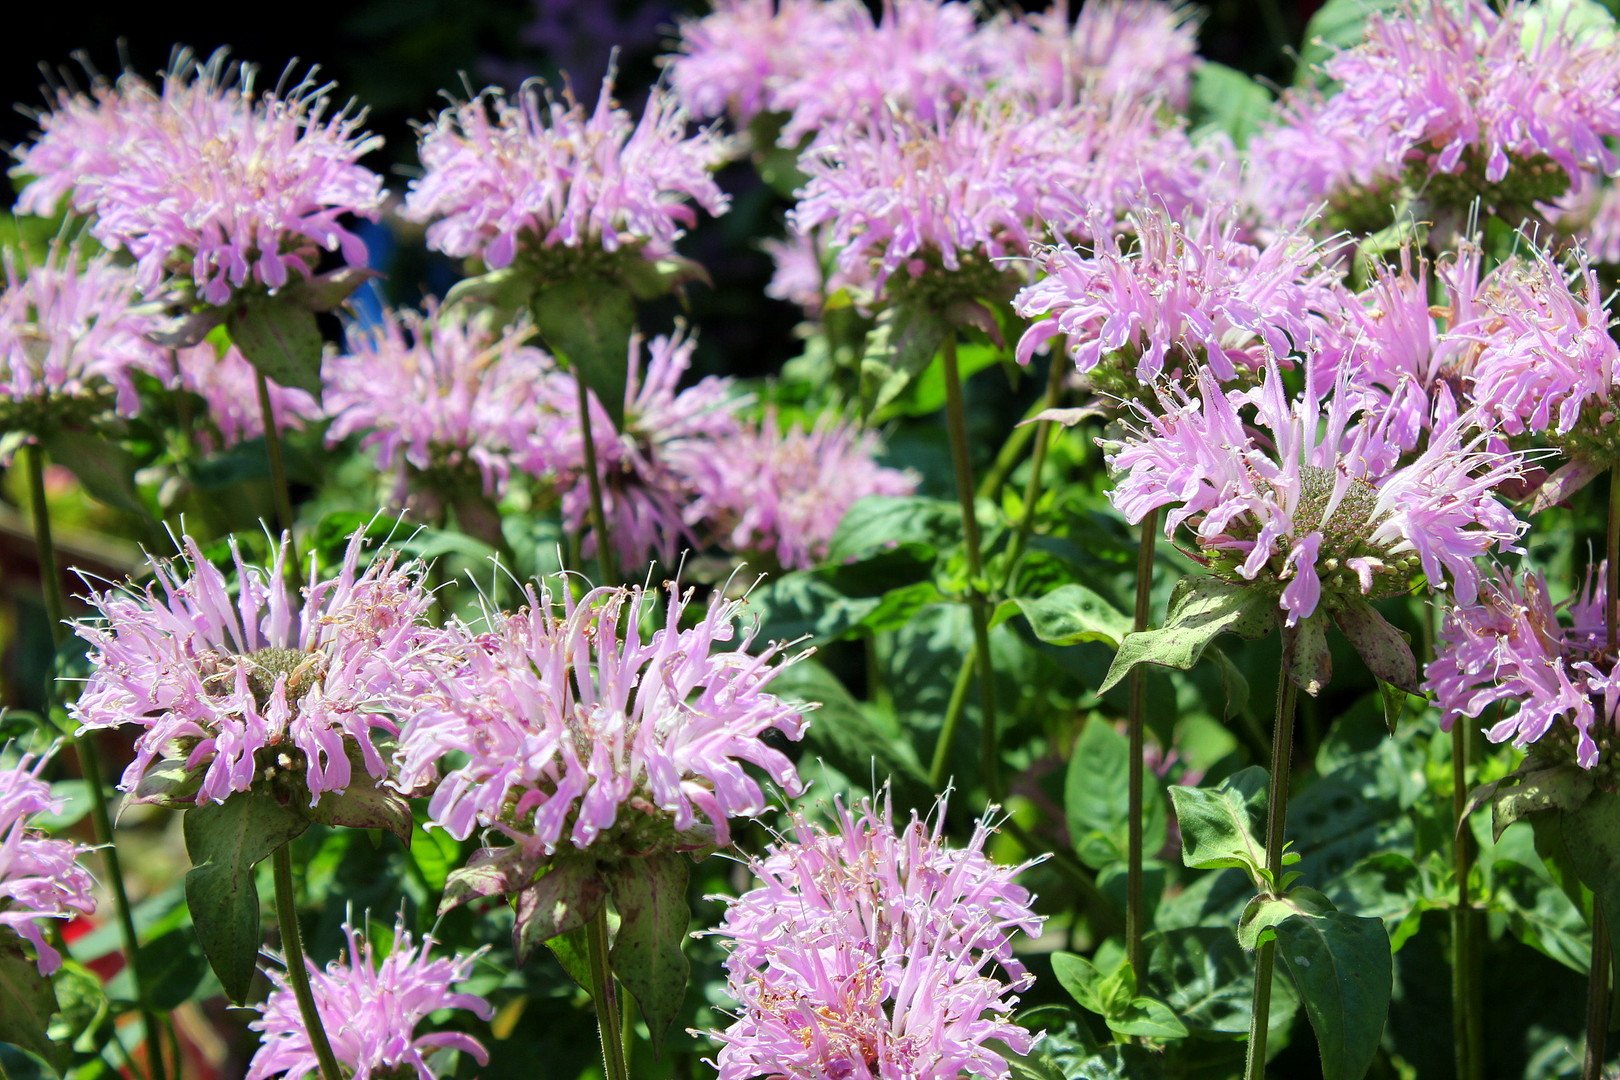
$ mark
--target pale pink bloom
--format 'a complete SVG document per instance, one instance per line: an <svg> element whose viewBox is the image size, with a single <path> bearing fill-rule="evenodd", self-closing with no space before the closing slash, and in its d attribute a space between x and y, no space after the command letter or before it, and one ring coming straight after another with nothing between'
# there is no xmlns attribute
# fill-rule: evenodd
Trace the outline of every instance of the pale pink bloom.
<svg viewBox="0 0 1620 1080"><path fill-rule="evenodd" d="M61 956L45 937L46 920L67 920L96 911L92 877L78 861L89 849L69 840L53 838L30 826L30 819L41 813L61 813L65 805L39 776L50 757L24 755L14 766L0 769L0 924L34 946L38 973L48 977L60 967Z"/></svg>
<svg viewBox="0 0 1620 1080"><path fill-rule="evenodd" d="M688 135L688 114L665 89L654 88L638 121L615 103L610 75L603 83L595 108L589 112L566 90L560 99L531 86L510 97L495 88L446 110L421 133L420 153L424 172L410 183L403 212L408 219L426 224L428 246L456 257L478 256L491 270L509 266L521 251L557 248L614 252L628 250L654 261L672 256L674 242L696 219L694 203L713 215L723 213L729 201L710 174L726 160L727 144L709 128Z"/></svg>
<svg viewBox="0 0 1620 1080"><path fill-rule="evenodd" d="M358 162L382 142L362 129L364 114L333 108L329 85L317 82L313 71L287 89L259 92L255 67L230 63L222 51L203 64L183 52L164 75L161 89L130 73L113 83L97 80L87 94L60 93L55 110L42 116L40 137L20 151L12 175L36 178L20 192L19 209L48 214L65 195L71 209L90 218L90 232L104 245L129 252L135 258L140 289L151 294L176 276L195 284L198 295L209 304L224 305L238 289L257 286L273 290L313 272L322 251L337 251L350 266L366 265L365 243L342 222L346 214L375 219L383 201L381 178Z"/></svg>
<svg viewBox="0 0 1620 1080"><path fill-rule="evenodd" d="M88 596L101 617L73 627L90 645L91 676L69 714L86 731L136 725L135 757L122 778L122 789L142 796L142 782L165 762L176 764L190 779L179 795L167 793L170 801L220 802L261 782L291 782L312 807L326 792L342 792L355 782L377 784L389 774L384 740L397 734L399 721L423 704L441 638L424 624L431 598L421 584L422 567L386 553L361 566L366 547L363 528L351 538L336 576L323 577L311 568L301 602L286 582L287 541L282 541L269 568L248 565L232 543L235 586L206 559L194 539L182 537L179 561L151 560L154 582L142 589L130 584Z"/></svg>
<svg viewBox="0 0 1620 1080"><path fill-rule="evenodd" d="M482 997L455 989L470 977L479 954L434 958L430 955L436 943L430 935L417 944L399 919L384 958L378 962L372 942L346 921L343 927L347 940L347 954L321 970L307 960L309 981L317 1011L337 1061L351 1080L434 1080L428 1058L437 1052L458 1051L486 1067L490 1057L480 1042L467 1034L450 1031L417 1033L434 1014L447 1010L465 1010L487 1023L495 1011ZM259 1017L248 1028L261 1033L261 1043L248 1067L247 1080L303 1080L319 1076L319 1065L292 989L284 972L269 969L272 988Z"/></svg>
<svg viewBox="0 0 1620 1080"><path fill-rule="evenodd" d="M767 687L786 665L780 643L751 654L755 630L736 631L744 602L715 598L689 628L681 628L692 596L670 587L661 630L644 629L659 602L657 593L638 587L596 588L575 602L565 582L559 602L545 587L529 589L523 610L492 617L489 632L467 635L464 664L446 677L437 703L420 711L401 735L401 787L437 781L429 807L430 821L460 840L483 828L504 834L528 853L549 855L565 844L582 850L620 835L695 849L729 842L729 818L761 814L766 793L744 765L761 770L791 795L802 789L792 762L774 745L773 732L792 740L802 736L804 707L771 694Z"/></svg>
<svg viewBox="0 0 1620 1080"><path fill-rule="evenodd" d="M830 832L795 813L791 834L749 863L759 884L728 904L717 935L726 947L727 987L739 1008L730 1027L709 1034L723 1045L715 1063L720 1080L820 1080L833 1076L857 1080L949 1080L964 1076L1006 1078L1010 1070L996 1043L1024 1054L1035 1040L1010 1018L1017 999L1034 981L1013 951L1014 934L1040 935L1042 919L1032 911L1032 896L1014 880L1029 865L999 866L984 853L994 828L983 818L964 848L947 847L944 834L945 799L936 804L929 824L916 816L897 830L886 794L879 804L835 805L836 825Z"/></svg>

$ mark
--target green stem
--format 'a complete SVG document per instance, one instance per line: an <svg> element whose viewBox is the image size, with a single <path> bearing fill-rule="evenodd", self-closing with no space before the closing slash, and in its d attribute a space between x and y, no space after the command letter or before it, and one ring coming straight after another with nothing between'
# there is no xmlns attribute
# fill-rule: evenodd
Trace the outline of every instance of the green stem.
<svg viewBox="0 0 1620 1080"><path fill-rule="evenodd" d="M343 1080L343 1074L332 1050L310 986L298 919L291 861L290 845L283 844L272 854L275 899L278 926L286 965L287 979L293 989L303 1023L318 1062L322 1080Z"/></svg>
<svg viewBox="0 0 1620 1080"><path fill-rule="evenodd" d="M619 582L619 573L608 529L601 480L599 473L589 408L589 392L583 378L576 371L575 379L589 497L589 515L596 542L596 556L602 585L613 585Z"/></svg>
<svg viewBox="0 0 1620 1080"><path fill-rule="evenodd" d="M1472 835L1465 822L1467 798L1468 726L1459 719L1452 727L1453 813L1458 823L1454 841L1454 865L1458 892L1456 905L1452 911L1452 984L1457 1070L1458 1080L1482 1080L1482 1035L1478 981L1473 977L1472 964L1475 919L1469 892L1469 878L1475 855Z"/></svg>
<svg viewBox="0 0 1620 1080"><path fill-rule="evenodd" d="M1290 781L1296 688L1291 676L1298 636L1294 628L1284 627L1272 743L1271 768L1268 786L1266 845L1267 868L1274 882L1281 879L1287 804ZM1264 1080L1275 945L1273 939L1263 944L1257 952L1252 1014L1244 1080Z"/></svg>
<svg viewBox="0 0 1620 1080"><path fill-rule="evenodd" d="M272 485L278 531L284 534L288 541L288 573L289 583L295 594L298 588L301 566L293 530L294 519L289 486L286 474L281 441L267 379L263 373L256 370L256 385Z"/></svg>
<svg viewBox="0 0 1620 1080"><path fill-rule="evenodd" d="M976 664L977 650L976 645L964 657L953 684L940 733L936 743L929 771L930 787L938 791L944 786L949 765L949 751L954 742L956 732L965 709L967 691Z"/></svg>
<svg viewBox="0 0 1620 1080"><path fill-rule="evenodd" d="M1128 755L1128 825L1126 933L1127 956L1139 986L1145 985L1147 971L1144 939L1145 931L1143 892L1144 837L1145 703L1145 667L1139 664L1130 671L1127 716ZM1139 633L1148 628L1156 542L1158 531L1158 511L1153 509L1141 520L1137 569L1133 630Z"/></svg>
<svg viewBox="0 0 1620 1080"><path fill-rule="evenodd" d="M600 909L587 926L588 956L591 983L590 991L595 1008L603 1056L605 1080L628 1080L629 1076L614 995L614 985L608 959L608 935L605 909Z"/></svg>
<svg viewBox="0 0 1620 1080"><path fill-rule="evenodd" d="M153 1080L167 1080L160 1040L152 1036L161 1030L150 1008L144 1004L146 997L138 957L138 941L109 810L99 754L89 732L74 736L74 745L80 769L90 795L94 833L106 867L124 952L128 963L147 1039ZM41 585L54 655L61 651L65 638L65 607L48 510L44 480L45 452L36 444L27 448L30 499ZM45 711L49 718L56 699L53 670L45 679Z"/></svg>
<svg viewBox="0 0 1620 1080"><path fill-rule="evenodd" d="M1610 935L1599 899L1594 895L1586 1025L1587 1038L1583 1066L1584 1080L1601 1080L1610 1015ZM1611 464L1609 472L1609 499L1606 535L1606 582L1608 610L1606 641L1608 656L1615 657L1620 638L1620 461Z"/></svg>
<svg viewBox="0 0 1620 1080"><path fill-rule="evenodd" d="M982 720L981 754L985 786L992 802L1003 798L992 660L989 643L989 607L985 589L981 540L974 506L975 498L966 424L962 382L958 362L955 332L947 332L943 346L947 426L959 500L961 507L970 592L969 603L977 661Z"/></svg>
<svg viewBox="0 0 1620 1080"><path fill-rule="evenodd" d="M1014 573L1017 562L1023 552L1032 533L1035 517L1035 508L1043 489L1044 471L1055 423L1051 421L1039 421L1032 425L1036 432L1030 463L1030 473L1024 492L1021 516L1017 524L1006 561L1008 585ZM1066 366L1065 352L1052 358L1045 393L1040 404L1041 412L1056 408L1061 399L1063 374Z"/></svg>

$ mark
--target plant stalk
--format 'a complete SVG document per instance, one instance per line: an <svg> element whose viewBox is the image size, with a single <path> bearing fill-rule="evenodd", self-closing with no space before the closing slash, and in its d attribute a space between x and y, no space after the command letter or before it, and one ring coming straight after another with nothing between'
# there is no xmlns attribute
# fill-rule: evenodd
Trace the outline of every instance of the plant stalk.
<svg viewBox="0 0 1620 1080"><path fill-rule="evenodd" d="M1139 664L1132 668L1129 677L1127 719L1128 755L1128 815L1126 935L1127 956L1139 986L1145 985L1147 969L1144 939L1145 929L1143 893L1144 839L1145 700L1145 667ZM1140 633L1148 628L1156 542L1158 531L1158 513L1156 509L1147 513L1140 524L1133 630Z"/></svg>
<svg viewBox="0 0 1620 1080"><path fill-rule="evenodd" d="M103 857L113 898L120 935L148 1042L150 1071L153 1080L166 1080L159 1024L147 1005L138 954L138 941L109 810L100 758L91 733L82 733L73 738L77 759L91 799L91 814L95 837ZM26 447L32 516L41 585L54 658L65 642L65 605L48 511L44 479L45 452L38 444ZM48 671L45 682L45 711L49 719L56 700L54 671Z"/></svg>
<svg viewBox="0 0 1620 1080"><path fill-rule="evenodd" d="M582 377L575 371L575 379L589 497L589 517L596 541L596 556L601 585L613 585L619 582L619 572L608 529L601 480L599 473L589 408L589 391Z"/></svg>
<svg viewBox="0 0 1620 1080"><path fill-rule="evenodd" d="M1282 630L1282 645L1272 745L1271 768L1268 785L1266 845L1267 868L1275 882L1281 878L1287 805L1290 783L1294 718L1297 690L1291 676L1298 639L1297 630L1284 626ZM1275 956L1275 938L1262 945L1257 952L1252 1014L1244 1080L1263 1080L1265 1072L1270 1000Z"/></svg>
<svg viewBox="0 0 1620 1080"><path fill-rule="evenodd" d="M1452 987L1457 1075L1460 1080L1483 1080L1482 1033L1478 979L1474 978L1473 963L1476 922L1469 891L1469 877L1475 856L1473 836L1464 819L1467 801L1468 727L1459 719L1452 727L1453 812L1458 824L1453 843L1454 864L1458 892L1456 905L1452 911Z"/></svg>
<svg viewBox="0 0 1620 1080"><path fill-rule="evenodd" d="M278 531L287 537L288 547L287 575L290 586L296 596L301 569L296 539L293 533L294 519L290 491L285 469L282 445L266 376L256 369L256 385L271 478Z"/></svg>
<svg viewBox="0 0 1620 1080"><path fill-rule="evenodd" d="M1587 1080L1601 1080L1610 1015L1610 934L1599 897L1594 896L1592 920L1592 942L1589 969L1586 1029L1587 1036L1583 1064L1583 1077ZM1606 643L1608 656L1615 656L1620 639L1620 460L1611 464L1609 471L1609 499L1606 535L1606 601L1608 608L1606 623Z"/></svg>
<svg viewBox="0 0 1620 1080"><path fill-rule="evenodd" d="M1054 428L1058 426L1052 421L1039 421L1032 425L1036 430L1030 462L1030 473L1023 496L1023 508L1009 548L1005 586L1010 584L1018 562L1033 531L1035 508L1043 489L1043 474ZM1062 395L1062 378L1066 364L1065 353L1052 357L1045 393L1040 404L1041 411L1046 411L1057 407Z"/></svg>
<svg viewBox="0 0 1620 1080"><path fill-rule="evenodd" d="M305 1030L318 1062L322 1080L343 1080L343 1074L332 1050L310 986L298 919L291 860L290 845L284 843L272 854L275 900L278 924L289 983L293 989Z"/></svg>
<svg viewBox="0 0 1620 1080"><path fill-rule="evenodd" d="M961 506L970 592L969 603L974 637L982 718L981 754L985 785L991 801L999 802L1004 796L999 764L999 750L992 660L989 643L989 613L984 578L981 538L974 508L975 492L969 452L962 384L958 362L955 331L946 334L943 346L947 426L959 500Z"/></svg>
<svg viewBox="0 0 1620 1080"><path fill-rule="evenodd" d="M624 1043L615 998L614 982L608 959L608 934L605 909L600 909L587 926L588 956L591 982L590 991L595 1008L603 1057L605 1080L628 1080L629 1075L625 1057Z"/></svg>

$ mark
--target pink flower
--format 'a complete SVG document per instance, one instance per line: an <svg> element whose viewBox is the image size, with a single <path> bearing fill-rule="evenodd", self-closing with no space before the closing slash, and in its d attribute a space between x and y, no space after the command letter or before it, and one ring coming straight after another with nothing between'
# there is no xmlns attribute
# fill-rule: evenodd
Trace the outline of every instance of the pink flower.
<svg viewBox="0 0 1620 1080"><path fill-rule="evenodd" d="M995 62L995 84L1047 107L1069 105L1083 98L1099 98L1123 104L1160 99L1176 111L1186 111L1193 75L1200 61L1197 52L1197 9L1165 0L1088 0L1072 23L1063 8L998 18L980 28Z"/></svg>
<svg viewBox="0 0 1620 1080"><path fill-rule="evenodd" d="M435 940L426 936L418 947L398 919L390 947L379 965L371 942L346 922L347 956L328 965L324 972L307 960L311 992L334 1055L351 1080L392 1080L413 1075L420 1080L434 1080L427 1058L436 1052L455 1051L466 1054L483 1066L488 1064L488 1053L474 1037L457 1032L416 1033L419 1026L442 1010L465 1010L488 1022L495 1010L481 997L454 989L469 978L478 955L430 959ZM319 1066L294 995L284 973L270 969L272 988L259 1017L248 1028L261 1033L262 1041L249 1066L246 1080L302 1079L319 1076Z"/></svg>
<svg viewBox="0 0 1620 1080"><path fill-rule="evenodd" d="M1588 575L1587 587L1563 605L1553 604L1543 575L1526 573L1521 582L1505 574L1485 581L1475 602L1457 604L1446 614L1435 659L1428 666L1425 690L1434 693L1442 714L1442 727L1448 730L1460 718L1478 720L1493 704L1503 706L1499 719L1484 731L1492 743L1511 741L1518 747L1558 745L1584 768L1592 768L1601 756L1593 727L1605 744L1620 712L1620 670L1614 657L1605 655L1606 563ZM1567 614L1567 625L1559 620L1560 612Z"/></svg>
<svg viewBox="0 0 1620 1080"><path fill-rule="evenodd" d="M188 777L182 787L153 793L171 802L218 802L261 783L292 784L288 799L314 805L325 792L343 792L353 782L356 763L373 784L389 774L383 739L396 735L399 722L422 705L439 640L424 624L429 601L418 564L399 566L391 553L360 567L365 529L352 536L337 576L323 579L312 570L300 606L286 582L287 541L283 541L270 568L246 565L232 543L236 588L205 558L195 541L184 536L179 564L151 560L155 584L138 591L133 584L89 596L102 621L74 626L91 647L92 675L70 715L86 729L139 726L135 757L122 778L122 789L146 797L143 783L163 761L176 763Z"/></svg>
<svg viewBox="0 0 1620 1080"><path fill-rule="evenodd" d="M516 456L530 452L547 419L543 390L557 372L550 356L529 343L534 328L524 319L498 328L471 314L468 305L454 305L442 311L431 303L425 313L410 311L387 312L377 328L355 324L349 328L349 353L325 364L325 400L333 416L329 444L360 434L362 445L373 452L383 470L398 473L396 499L404 500L410 472L442 471L459 483L463 473L476 472L487 496L504 496Z"/></svg>
<svg viewBox="0 0 1620 1080"><path fill-rule="evenodd" d="M728 990L740 1006L734 1024L710 1035L723 1044L716 1063L720 1080L815 1080L835 1076L858 1080L940 1080L963 1076L1006 1078L1010 1067L990 1043L1001 1043L1022 1054L1032 1046L1032 1036L1010 1019L1019 994L1034 982L1012 950L1015 931L1038 937L1043 920L1032 911L1030 894L1013 879L1028 866L998 867L983 853L993 828L982 818L966 848L951 849L944 842L945 799L936 804L931 826L915 816L897 832L886 794L880 804L835 805L838 827L830 832L794 814L791 839L780 840L750 865L760 884L727 904L726 916L714 934L725 942Z"/></svg>
<svg viewBox="0 0 1620 1080"><path fill-rule="evenodd" d="M1260 220L1273 228L1292 229L1313 218L1336 223L1342 219L1358 227L1376 220L1378 228L1386 224L1401 170L1399 162L1390 163L1375 138L1344 115L1336 99L1327 99L1315 90L1294 88L1284 92L1275 106L1273 119L1251 137L1245 149L1246 164L1242 182L1244 200Z"/></svg>
<svg viewBox="0 0 1620 1080"><path fill-rule="evenodd" d="M656 557L673 567L682 546L706 543L716 498L726 483L725 459L742 430L736 412L747 400L735 394L729 380L710 376L683 390L678 385L690 365L696 341L678 334L651 339L643 367L641 337L632 336L623 428L617 430L593 392L589 398L593 439L609 532L621 564L634 565ZM574 376L569 372L549 382L546 391L552 423L537 433L523 466L536 475L552 474L562 495L563 518L569 529L585 535L584 553L594 554L597 539L589 527L589 490Z"/></svg>
<svg viewBox="0 0 1620 1080"><path fill-rule="evenodd" d="M56 111L42 116L40 137L19 153L12 175L36 178L20 193L19 208L32 213L49 213L65 194L73 211L89 216L92 236L105 245L134 256L140 289L151 294L175 274L190 278L204 301L221 306L243 287L278 288L297 277L311 275L322 250L337 251L350 266L364 266L368 257L362 240L341 222L345 214L375 218L383 200L382 179L358 162L382 142L362 131L363 114L332 109L329 86L316 82L313 71L287 91L257 92L253 66L230 64L222 51L200 66L188 52L180 54L158 89L131 73L110 84L98 80L87 95L59 94Z"/></svg>
<svg viewBox="0 0 1620 1080"><path fill-rule="evenodd" d="M30 817L43 812L62 813L64 801L52 796L49 786L38 777L50 755L35 758L25 754L13 767L0 769L0 927L6 927L34 947L38 972L45 977L53 974L61 964L60 954L46 940L43 928L46 920L68 920L76 914L92 914L96 908L91 875L77 862L88 849L68 840L55 839L29 826Z"/></svg>
<svg viewBox="0 0 1620 1080"><path fill-rule="evenodd" d="M764 553L784 569L806 569L823 560L842 517L855 502L865 497L910 495L920 482L915 473L882 466L875 460L880 447L874 433L824 415L813 428L782 431L773 410L760 428L746 431L731 442L724 458L728 476L717 499L724 507L719 516L729 523L728 544L737 551Z"/></svg>
<svg viewBox="0 0 1620 1080"><path fill-rule="evenodd" d="M646 634L643 627L659 601L641 587L596 588L575 603L564 585L561 608L547 589L528 590L528 605L516 614L494 616L491 631L469 638L464 665L446 678L441 701L422 710L405 728L400 749L402 787L433 780L445 765L429 805L430 821L462 840L481 827L505 834L529 852L550 854L566 843L581 850L623 835L642 845L696 848L729 842L728 818L759 814L765 807L764 791L742 766L752 764L793 795L802 789L792 763L766 739L771 731L796 740L803 730L802 707L772 695L767 687L785 666L778 643L752 656L753 630L736 635L743 602L716 599L687 630L681 628L692 593L669 592L663 628Z"/></svg>
<svg viewBox="0 0 1620 1080"><path fill-rule="evenodd" d="M21 266L11 249L4 252L5 289L0 294L0 427L37 433L65 420L86 420L109 402L120 415L133 416L139 409L134 377L139 372L160 376L168 367L165 352L144 336L157 328L158 318L140 311L133 275L106 253L88 258L73 248L53 247L46 261L31 267Z"/></svg>
<svg viewBox="0 0 1620 1080"><path fill-rule="evenodd" d="M423 131L420 148L424 174L410 183L403 212L408 219L427 224L428 246L455 257L478 256L491 270L509 266L522 250L562 248L587 252L628 250L654 261L673 255L673 242L696 220L690 202L713 214L723 213L729 202L710 174L725 160L727 144L709 128L688 136L688 115L664 89L654 89L638 122L615 104L611 76L604 82L595 109L589 113L566 91L561 101L531 88L512 98L493 88L468 102L447 109Z"/></svg>
<svg viewBox="0 0 1620 1080"><path fill-rule="evenodd" d="M1013 308L1024 318L1052 317L1034 323L1018 343L1017 358L1026 364L1036 350L1062 334L1078 370L1088 374L1109 359L1120 361L1143 385L1195 361L1206 365L1217 380L1231 380L1239 370L1258 371L1268 359L1312 350L1327 329L1327 318L1341 307L1336 273L1326 268L1324 250L1297 233L1286 234L1260 248L1240 240L1237 223L1229 213L1201 214L1185 226L1161 209L1146 206L1127 217L1128 240L1113 232L1110 220L1097 221L1089 230L1096 238L1086 256L1064 242L1036 253L1045 276L1016 296Z"/></svg>
<svg viewBox="0 0 1620 1080"><path fill-rule="evenodd" d="M1310 389L1291 401L1275 364L1268 364L1261 385L1247 392L1225 391L1206 369L1199 372L1196 398L1173 390L1161 392L1159 416L1138 405L1139 424L1108 462L1120 479L1109 497L1133 525L1154 509L1164 508L1166 537L1187 526L1217 575L1277 590L1288 625L1313 615L1324 596L1388 595L1410 588L1420 569L1433 590L1452 585L1461 603L1473 601L1479 584L1476 557L1509 549L1525 526L1491 494L1503 481L1519 476L1523 464L1516 455L1491 450L1468 417L1431 434L1428 446L1415 460L1405 463L1388 414L1367 412L1367 396L1356 391L1343 373L1326 401Z"/></svg>
<svg viewBox="0 0 1620 1080"><path fill-rule="evenodd" d="M194 346L176 350L175 357L179 389L202 397L207 415L218 432L218 443L205 434L203 440L210 450L226 449L241 442L263 437L264 423L257 396L257 371L233 344L221 354L213 342L205 341ZM321 404L306 391L266 380L278 432L300 430L323 415Z"/></svg>

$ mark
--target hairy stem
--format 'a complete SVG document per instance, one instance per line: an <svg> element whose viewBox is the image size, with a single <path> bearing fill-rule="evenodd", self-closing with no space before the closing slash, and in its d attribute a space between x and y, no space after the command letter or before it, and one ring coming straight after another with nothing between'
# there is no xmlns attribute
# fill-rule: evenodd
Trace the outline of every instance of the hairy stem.
<svg viewBox="0 0 1620 1080"><path fill-rule="evenodd" d="M958 362L956 337L953 331L947 333L943 347L947 426L959 500L961 507L970 593L969 602L977 661L982 723L981 755L985 786L992 801L999 801L1003 796L999 762L999 749L992 659L989 644L989 605L985 590L981 540L974 505L974 486L969 452L962 384Z"/></svg>
<svg viewBox="0 0 1620 1080"><path fill-rule="evenodd" d="M293 990L304 1026L319 1065L322 1080L343 1080L343 1074L332 1050L310 986L298 919L290 850L290 845L282 844L272 855L275 900L278 926L285 960L288 981Z"/></svg>
<svg viewBox="0 0 1620 1080"><path fill-rule="evenodd" d="M138 955L138 942L119 854L115 843L100 757L90 732L74 737L76 756L91 799L91 814L95 837L105 864L123 947L133 981L149 1049L150 1072L154 1080L166 1080L159 1025L146 1000ZM54 655L60 652L65 640L65 606L49 517L44 483L45 455L42 448L35 444L27 449L31 509L41 585ZM45 709L48 717L56 701L54 671L48 671L45 682Z"/></svg>
<svg viewBox="0 0 1620 1080"><path fill-rule="evenodd" d="M619 583L619 573L608 529L603 495L589 409L589 391L583 379L576 371L575 379L588 486L590 523L596 540L596 556L601 585L613 585Z"/></svg>
<svg viewBox="0 0 1620 1080"><path fill-rule="evenodd" d="M1599 898L1594 896L1586 1023L1587 1038L1583 1064L1583 1077L1587 1080L1601 1080L1610 1015L1610 934ZM1620 642L1620 461L1610 465L1608 517L1606 532L1606 641L1608 656L1613 657Z"/></svg>
<svg viewBox="0 0 1620 1080"><path fill-rule="evenodd" d="M590 991L595 1008L604 1064L605 1080L628 1080L629 1075L625 1057L624 1041L616 1005L614 983L608 960L608 934L605 907L591 919L587 927L588 955L591 982Z"/></svg>
<svg viewBox="0 0 1620 1080"><path fill-rule="evenodd" d="M1275 882L1281 878L1287 803L1289 794L1296 688L1291 676L1298 636L1294 628L1284 627L1275 714L1267 806L1266 852L1267 868ZM1244 1080L1264 1080L1275 944L1273 938L1261 946L1257 953L1252 1014Z"/></svg>
<svg viewBox="0 0 1620 1080"><path fill-rule="evenodd" d="M1456 905L1452 911L1452 983L1456 1061L1458 1080L1482 1080L1482 1034L1478 980L1474 977L1473 962L1476 921L1469 893L1469 877L1475 856L1473 837L1464 820L1467 800L1468 727L1459 719L1452 727L1453 812L1458 824L1453 843L1454 866L1458 892Z"/></svg>
<svg viewBox="0 0 1620 1080"><path fill-rule="evenodd" d="M1147 976L1143 892L1144 837L1145 691L1145 667L1139 664L1130 671L1127 716L1128 756L1128 822L1126 940L1127 956L1139 986L1144 985ZM1133 630L1140 633L1148 628L1156 541L1158 532L1158 510L1152 510L1141 520L1136 582Z"/></svg>

